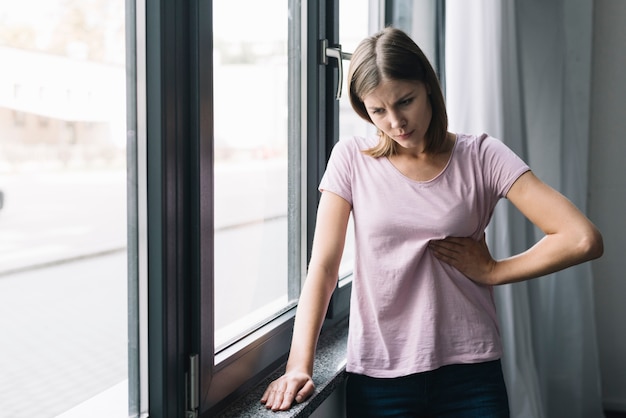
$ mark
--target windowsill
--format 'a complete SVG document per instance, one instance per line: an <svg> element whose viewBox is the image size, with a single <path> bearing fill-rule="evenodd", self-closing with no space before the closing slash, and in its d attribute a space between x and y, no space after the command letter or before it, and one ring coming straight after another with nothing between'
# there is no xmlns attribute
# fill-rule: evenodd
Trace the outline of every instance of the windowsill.
<svg viewBox="0 0 626 418"><path fill-rule="evenodd" d="M334 391L343 381L345 377L346 347L348 328L347 319L322 333L317 346L313 377L316 389L313 395L304 403L294 405L289 411L277 412L269 411L260 403L260 399L268 384L283 373L285 367L282 367L248 392L219 415L220 418L236 417L245 418L261 418L265 417L282 418L305 418L312 414Z"/></svg>

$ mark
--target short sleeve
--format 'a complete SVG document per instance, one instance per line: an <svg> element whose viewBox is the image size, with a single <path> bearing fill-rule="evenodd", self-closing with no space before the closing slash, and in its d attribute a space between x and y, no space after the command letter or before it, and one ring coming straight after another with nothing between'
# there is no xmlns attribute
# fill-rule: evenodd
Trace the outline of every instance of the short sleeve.
<svg viewBox="0 0 626 418"><path fill-rule="evenodd" d="M480 158L484 177L495 194L500 197L505 197L514 183L521 175L530 170L529 166L515 153L501 141L495 138L483 134L479 139Z"/></svg>
<svg viewBox="0 0 626 418"><path fill-rule="evenodd" d="M336 143L332 151L323 176L320 182L319 191L329 191L340 196L352 205L352 184L353 160L356 152L360 152L357 148L354 140L346 138Z"/></svg>

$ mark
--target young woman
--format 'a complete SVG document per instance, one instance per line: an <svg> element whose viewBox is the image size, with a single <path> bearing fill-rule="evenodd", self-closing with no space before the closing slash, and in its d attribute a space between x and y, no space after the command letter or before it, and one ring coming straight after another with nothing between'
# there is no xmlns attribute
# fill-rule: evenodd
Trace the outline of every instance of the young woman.
<svg viewBox="0 0 626 418"><path fill-rule="evenodd" d="M355 261L349 326L346 400L348 417L509 417L508 400L499 359L502 351L491 286L535 278L599 257L603 251L602 237L594 225L566 198L536 178L525 163L499 140L483 135L456 134L448 132L445 102L434 70L419 47L403 31L388 28L362 41L353 55L349 75L350 101L357 114L378 128L379 138L354 138L336 143L320 186L321 193L313 247L307 278L300 299L290 354L284 375L270 384L261 400L269 410L284 410L312 395L314 388L312 375L315 347L330 297L335 289L349 215L353 214L355 229ZM501 197L509 200L546 235L525 252L503 260L493 260L483 237L496 203Z"/></svg>

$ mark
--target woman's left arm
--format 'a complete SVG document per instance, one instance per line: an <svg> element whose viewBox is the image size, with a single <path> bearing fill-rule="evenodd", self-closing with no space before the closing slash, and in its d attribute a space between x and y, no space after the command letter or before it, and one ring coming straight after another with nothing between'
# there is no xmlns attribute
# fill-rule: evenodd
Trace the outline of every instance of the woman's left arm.
<svg viewBox="0 0 626 418"><path fill-rule="evenodd" d="M535 225L546 235L540 241L524 252L502 260L494 260L491 256L484 240L477 242L470 238L449 238L431 243L431 248L437 258L454 266L473 280L484 284L495 285L521 281L542 276L600 257L603 252L603 242L601 234L592 222L583 214L564 196L537 178L532 172L528 171L517 179L507 194L507 198Z"/></svg>

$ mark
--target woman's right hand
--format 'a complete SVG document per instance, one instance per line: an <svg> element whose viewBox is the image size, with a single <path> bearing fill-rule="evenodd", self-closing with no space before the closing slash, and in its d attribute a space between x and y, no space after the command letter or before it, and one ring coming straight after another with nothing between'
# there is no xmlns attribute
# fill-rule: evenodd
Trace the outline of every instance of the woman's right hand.
<svg viewBox="0 0 626 418"><path fill-rule="evenodd" d="M314 393L315 388L312 378L315 350L320 330L326 314L330 298L337 285L339 267L345 243L346 232L351 209L350 203L338 195L331 192L323 192L318 206L316 226L307 276L299 299L290 352L285 374L269 384L261 399L266 408L276 412L290 409L294 402L301 403Z"/></svg>
<svg viewBox="0 0 626 418"><path fill-rule="evenodd" d="M285 374L271 383L266 390L261 399L261 403L265 404L266 408L275 411L282 411L290 409L294 402L301 403L314 393L315 387L311 376L306 373L292 371Z"/></svg>

